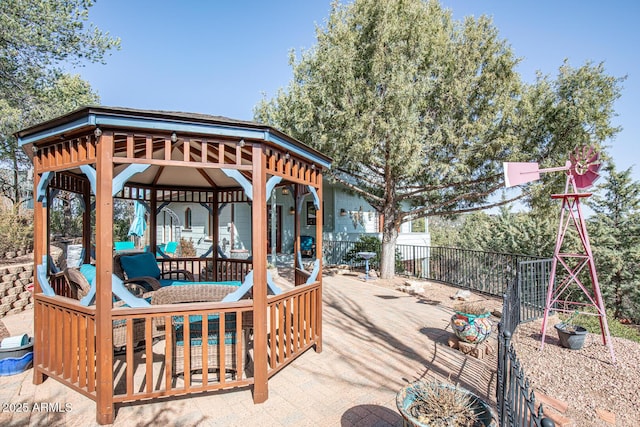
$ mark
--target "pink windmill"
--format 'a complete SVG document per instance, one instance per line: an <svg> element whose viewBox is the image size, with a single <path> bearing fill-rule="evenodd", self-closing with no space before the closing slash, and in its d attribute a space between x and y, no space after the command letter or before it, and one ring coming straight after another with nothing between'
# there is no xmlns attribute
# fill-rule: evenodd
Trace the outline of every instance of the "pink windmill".
<svg viewBox="0 0 640 427"><path fill-rule="evenodd" d="M542 327L541 350L544 346L548 316L551 310L568 313L581 313L599 316L603 345L608 345L613 362L615 363L615 356L609 332L605 309L599 285L592 251L580 203L581 199L591 196L591 193L582 193L578 191L588 189L599 177L598 172L600 168L599 154L591 147L578 147L571 155L565 166L545 169L540 169L537 163L504 163L505 185L509 187L526 183L539 179L541 173L560 171L566 171L567 177L564 194L553 194L551 199L562 199L562 205L546 301ZM562 252L562 247L567 231L572 227L576 230L582 247L580 252L572 253ZM569 300L572 291L576 286L585 294L587 303ZM591 282L591 287L586 286L582 277L585 269ZM556 283L558 266L564 270L565 275ZM587 307L595 307L595 312L585 311Z"/></svg>

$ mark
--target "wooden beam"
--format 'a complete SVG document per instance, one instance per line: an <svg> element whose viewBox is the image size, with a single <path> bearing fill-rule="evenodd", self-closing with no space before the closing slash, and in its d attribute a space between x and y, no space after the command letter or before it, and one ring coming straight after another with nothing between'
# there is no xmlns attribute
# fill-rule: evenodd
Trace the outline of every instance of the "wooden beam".
<svg viewBox="0 0 640 427"><path fill-rule="evenodd" d="M311 310L315 310L317 322L317 333L315 351L319 353L322 352L322 274L323 268L322 261L323 248L322 243L322 236L324 212L322 177L321 172L318 172L319 178L319 185L316 189L320 204L319 210L316 211L316 247L315 252L320 264L320 272L318 275L317 279L320 283L318 297L316 300L316 306Z"/></svg>
<svg viewBox="0 0 640 427"><path fill-rule="evenodd" d="M254 390L253 397L254 403L262 403L268 399L268 369L267 346L267 301L266 268L267 255L266 250L267 233L266 226L267 222L266 213L266 157L262 146L256 145L252 147L253 155L253 174L252 189L253 193L252 210L252 242L254 283L253 290L254 342Z"/></svg>
<svg viewBox="0 0 640 427"><path fill-rule="evenodd" d="M113 174L113 133L105 131L100 138L97 146L99 153L96 166L97 181L96 194L96 281L97 284L96 299L96 378L97 382L96 393L96 421L100 424L112 424L114 419L113 396L113 353L111 312L112 308L112 286L113 208L112 186Z"/></svg>
<svg viewBox="0 0 640 427"><path fill-rule="evenodd" d="M46 246L47 238L47 226L46 222L47 214L47 210L34 196L34 272L36 272L36 265L42 262L42 258L47 252ZM34 325L35 327L34 334L36 338L34 345L34 359L33 364L34 368L33 377L33 383L37 385L42 384L46 376L36 368L43 363L43 351L41 341L37 338L43 335L48 335L48 331L41 331L42 328L49 327L48 323L42 319L42 314L36 301L34 313ZM34 184L33 195L37 194L37 190L40 180L40 176L38 173L38 168L34 169ZM42 292L38 280L34 280L34 296Z"/></svg>

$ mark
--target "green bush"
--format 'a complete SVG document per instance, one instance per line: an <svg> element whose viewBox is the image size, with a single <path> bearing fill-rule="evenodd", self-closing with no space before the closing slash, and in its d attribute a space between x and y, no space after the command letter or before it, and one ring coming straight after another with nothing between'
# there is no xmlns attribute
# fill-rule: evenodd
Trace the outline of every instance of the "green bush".
<svg viewBox="0 0 640 427"><path fill-rule="evenodd" d="M23 214L13 209L5 207L0 207L0 253L21 250L31 251L33 248L33 217L32 213L27 214Z"/></svg>
<svg viewBox="0 0 640 427"><path fill-rule="evenodd" d="M607 320L609 331L611 336L623 338L640 343L640 333L637 329L621 323L619 320L615 319L612 310L607 310ZM585 314L579 314L571 318L571 324L579 325L587 329L590 333L601 334L600 322L598 316ZM566 320L565 316L561 316L561 320Z"/></svg>

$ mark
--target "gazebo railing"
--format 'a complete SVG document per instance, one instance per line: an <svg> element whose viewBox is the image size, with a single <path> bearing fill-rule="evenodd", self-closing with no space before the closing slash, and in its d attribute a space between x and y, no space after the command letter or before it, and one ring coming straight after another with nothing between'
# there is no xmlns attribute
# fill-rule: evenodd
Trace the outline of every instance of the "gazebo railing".
<svg viewBox="0 0 640 427"><path fill-rule="evenodd" d="M318 344L320 338L321 300L321 285L318 281L308 285L300 286L276 296L269 297L267 311L267 337L268 375L271 376L287 365L305 351L311 347Z"/></svg>
<svg viewBox="0 0 640 427"><path fill-rule="evenodd" d="M34 370L49 377L53 378L88 397L92 400L96 400L96 358L95 333L96 329L95 314L95 307L83 307L75 300L64 297L48 297L39 293L35 298L34 308L36 323L34 327ZM45 327L45 325L55 325L55 327Z"/></svg>
<svg viewBox="0 0 640 427"><path fill-rule="evenodd" d="M251 385L254 381L250 364L253 332L253 307L251 299L231 303L201 303L160 305L142 308L112 308L114 340L125 344L120 348L114 348L113 365L113 402L117 403ZM48 331L41 323L35 327L35 368L40 373L53 378L94 400L96 399L96 310L94 306L84 307L76 300L58 296L50 298L39 293L34 300L38 322L58 326ZM317 282L307 285L299 286L275 296L269 296L267 302L267 373L270 377L287 365L309 348L318 344L321 336L321 284ZM226 337L204 346L189 339L183 339L184 366L176 376L174 354L176 343L175 324L184 325L184 336L189 336L189 330L198 330L202 336L209 336L209 332L218 332L217 337ZM212 345L217 345L216 367L212 363L208 353ZM225 351L230 333L235 336L232 355ZM222 366L228 366L228 357L233 357L234 373L226 372ZM210 322L196 322L202 319L219 319L214 326L208 326ZM200 345L202 349L192 354L191 345ZM197 374L191 372L196 365L203 367ZM124 339L116 338L116 334L124 334ZM218 370L209 372L209 368Z"/></svg>
<svg viewBox="0 0 640 427"><path fill-rule="evenodd" d="M123 354L114 357L114 402L134 401L157 397L194 393L253 384L253 378L246 375L247 338L250 334L252 305L250 300L227 304L213 303L171 304L137 309L123 308L113 309L113 322L126 322L126 346ZM173 354L178 345L183 347L182 373L176 376L176 359ZM175 324L183 326L184 337L191 336L176 344ZM144 332L144 342L134 342L135 331L142 323ZM207 353L213 346L217 346L217 359L214 366ZM204 340L195 341L189 330L197 331L200 337L207 336L208 345L202 345ZM230 362L236 368L234 373L226 372ZM201 366L200 373L192 373L190 367ZM212 342L211 333L223 338ZM234 347L230 355L224 348L230 345ZM164 332L158 337L154 331L159 329ZM199 346L192 354L192 346ZM211 319L219 320L211 325ZM230 356L235 360L224 360ZM201 319L210 319L206 323ZM141 351L135 351L143 346Z"/></svg>

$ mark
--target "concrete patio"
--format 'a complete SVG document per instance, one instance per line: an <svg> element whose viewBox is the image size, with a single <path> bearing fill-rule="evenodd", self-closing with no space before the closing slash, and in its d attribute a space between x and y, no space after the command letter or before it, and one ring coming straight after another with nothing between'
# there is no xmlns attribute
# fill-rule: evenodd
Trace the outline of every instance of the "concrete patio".
<svg viewBox="0 0 640 427"><path fill-rule="evenodd" d="M494 405L495 399L495 356L482 360L469 357L448 347L450 309L429 298L428 291L424 297L413 296L352 277L351 276L324 276L323 353L308 351L269 381L269 398L265 403L254 405L250 388L169 399L147 403L126 404L117 407L115 426L142 426L153 425L186 426L401 426L402 421L395 403L396 392L406 383L419 379L449 380L471 390ZM95 425L95 402L51 379L36 387L32 382L33 369L21 374L0 377L0 424L4 426L50 425L83 426ZM33 311L2 318L11 335L33 332Z"/></svg>

